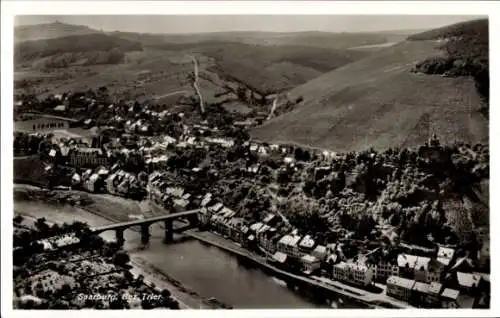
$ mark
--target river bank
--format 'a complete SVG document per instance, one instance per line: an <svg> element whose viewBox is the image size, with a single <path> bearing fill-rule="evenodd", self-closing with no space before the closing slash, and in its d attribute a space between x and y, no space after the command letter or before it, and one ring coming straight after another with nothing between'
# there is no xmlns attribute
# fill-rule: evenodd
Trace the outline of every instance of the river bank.
<svg viewBox="0 0 500 318"><path fill-rule="evenodd" d="M263 274L270 278L277 277L283 277L318 287L332 296L327 298L335 301L338 296L352 304L351 308L372 307L378 303L389 303L392 307L401 308L407 308L407 304L391 299L387 299L385 295L378 295L334 281L322 280L318 281L304 276L295 275L281 270L269 264L264 257L257 255L218 235L210 232L202 232L195 230L190 230L180 236L176 236L178 241L188 237L210 245L243 259L249 261L268 274ZM184 277L182 271L175 273L175 277L180 279L174 279L170 274L180 260L171 260L175 263L165 263L167 259L161 256L165 249L170 249L175 254L179 253L178 243L168 246L164 245L145 249L139 247L139 233L132 230L125 233L126 244L125 248L129 253L134 264L148 273L157 286L161 284L168 284L167 289L188 308L203 308L204 298L194 291L207 295L207 289L204 285L200 285L196 282L191 281L188 287L179 281L191 280L192 276ZM35 212L38 217L44 216L50 219L61 220L61 215L66 215L62 218L66 223L78 220L86 222L92 226L103 225L118 221L114 215L121 214L121 221L133 209L137 214L141 212L141 205L129 200L118 197L109 198L105 195L85 194L91 197L103 200L97 208L76 208L78 212L61 213L60 209L52 207L45 210L44 215ZM161 239L164 233L159 224L154 224L152 228L152 238ZM115 205L119 206L130 203L127 211L113 209ZM105 232L109 240L114 240L114 232ZM222 293L223 299L231 299L232 295ZM27 186L20 185L15 187L20 191ZM174 268L164 271L165 266L170 268L173 264ZM179 257L183 258L189 255L179 254ZM192 275L200 275L197 269ZM188 262L185 266L193 266ZM28 186L32 191L34 187ZM217 253L213 249L212 254ZM206 277L207 281L212 279ZM209 291L210 295L214 291Z"/></svg>
<svg viewBox="0 0 500 318"><path fill-rule="evenodd" d="M180 309L189 309L193 308L177 297L172 291L175 289L175 288L159 275L149 266L143 262L138 261L137 258L131 257L130 262L131 267L130 271L136 278L142 274L144 283L150 286L155 286L161 289L167 289L173 293L174 297L173 297L179 304ZM32 223L32 226L38 217L42 216L35 216L29 213L25 213L15 210L13 214L22 216L27 221ZM60 224L65 223L60 221L52 219L47 219L46 223L50 225L56 223ZM113 240L108 237L102 237L108 242Z"/></svg>
<svg viewBox="0 0 500 318"><path fill-rule="evenodd" d="M33 219L44 217L51 223L71 223L77 221L85 222L91 226L97 226L109 224L118 221L109 217L105 211L97 211L96 209L88 210L84 207L66 206L58 206L36 201L32 202L16 201L14 204L14 214ZM157 269L154 265L150 264L139 255L140 249L137 245L133 246L130 243L125 249L129 252L131 261L132 268L131 272L135 275L143 275L145 281L152 283L158 287L170 290L175 299L179 302L181 309L191 309L212 308L203 297L186 287L163 271ZM30 185L15 185L14 190L21 191L24 189L34 190L39 189ZM107 241L115 241L114 232L106 232L100 235ZM132 230L127 232L126 236L130 241L134 237L140 236Z"/></svg>

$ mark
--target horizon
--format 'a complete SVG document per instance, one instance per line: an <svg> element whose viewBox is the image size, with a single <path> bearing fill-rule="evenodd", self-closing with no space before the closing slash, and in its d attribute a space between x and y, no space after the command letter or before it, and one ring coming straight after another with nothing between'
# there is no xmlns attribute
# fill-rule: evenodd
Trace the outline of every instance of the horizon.
<svg viewBox="0 0 500 318"><path fill-rule="evenodd" d="M385 32L422 31L466 21L488 18L487 16L431 15L296 15L207 15L203 16L193 15L92 15L64 15L52 16L30 15L19 15L14 18L14 27L32 26L59 23L72 25L83 26L103 32L128 32L146 34L160 34L183 35L206 33L242 33L246 32L277 33L304 33L308 32L325 33L368 33ZM383 25L380 27L372 27L375 25ZM313 24L317 27L307 27Z"/></svg>

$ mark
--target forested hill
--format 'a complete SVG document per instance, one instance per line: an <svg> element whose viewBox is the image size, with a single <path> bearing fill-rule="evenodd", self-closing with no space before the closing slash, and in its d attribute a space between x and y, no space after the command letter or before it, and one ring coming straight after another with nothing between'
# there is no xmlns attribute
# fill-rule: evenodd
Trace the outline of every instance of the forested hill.
<svg viewBox="0 0 500 318"><path fill-rule="evenodd" d="M83 25L75 25L58 22L44 24L30 25L17 26L14 30L14 42L21 42L33 40L50 39L70 36L92 34L100 32Z"/></svg>
<svg viewBox="0 0 500 318"><path fill-rule="evenodd" d="M97 33L95 34L77 35L43 40L27 41L16 44L14 49L15 65L22 65L28 63L40 62L49 67L65 67L72 64L88 65L91 64L113 64L122 61L126 52L142 50L142 45L137 42L133 42L119 38ZM38 62L39 58L44 60Z"/></svg>

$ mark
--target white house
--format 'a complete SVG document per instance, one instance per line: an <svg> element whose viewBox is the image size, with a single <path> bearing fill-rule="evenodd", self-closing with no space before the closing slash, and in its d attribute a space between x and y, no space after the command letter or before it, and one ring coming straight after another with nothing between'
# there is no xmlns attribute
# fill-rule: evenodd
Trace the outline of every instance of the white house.
<svg viewBox="0 0 500 318"><path fill-rule="evenodd" d="M319 259L314 256L307 254L301 257L301 261L303 268L304 273L309 274L310 274L314 271L320 268L321 262Z"/></svg>
<svg viewBox="0 0 500 318"><path fill-rule="evenodd" d="M374 272L372 268L369 267L364 264L354 263L355 264L351 264L350 268L351 278L352 276L352 281L359 284L366 285L370 284L372 281Z"/></svg>
<svg viewBox="0 0 500 318"><path fill-rule="evenodd" d="M332 273L333 279L340 281L344 281L348 280L349 274L349 266L347 263L343 262L336 264L333 267L333 271Z"/></svg>
<svg viewBox="0 0 500 318"><path fill-rule="evenodd" d="M279 251L293 257L299 258L302 254L299 250L298 246L298 242L299 242L301 238L300 236L296 235L289 234L282 237L278 242L277 247L278 251Z"/></svg>

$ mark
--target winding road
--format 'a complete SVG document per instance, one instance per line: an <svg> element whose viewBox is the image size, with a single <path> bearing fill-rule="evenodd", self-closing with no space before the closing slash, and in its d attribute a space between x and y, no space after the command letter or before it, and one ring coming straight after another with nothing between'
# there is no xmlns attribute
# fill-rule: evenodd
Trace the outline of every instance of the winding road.
<svg viewBox="0 0 500 318"><path fill-rule="evenodd" d="M195 57L194 56L190 56L193 62L194 66L194 73L195 77L193 85L200 100L200 111L203 115L205 112L203 98L199 89L198 82L199 78L198 69L198 63Z"/></svg>

